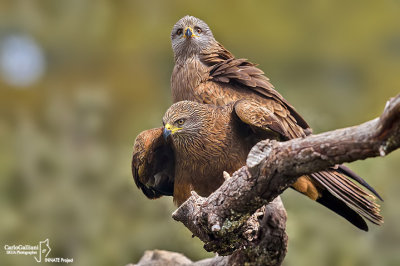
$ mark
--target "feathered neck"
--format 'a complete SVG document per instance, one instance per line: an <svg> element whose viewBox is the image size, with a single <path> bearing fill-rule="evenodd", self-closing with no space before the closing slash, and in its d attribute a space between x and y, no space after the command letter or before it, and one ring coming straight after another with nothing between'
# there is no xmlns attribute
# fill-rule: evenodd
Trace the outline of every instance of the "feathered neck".
<svg viewBox="0 0 400 266"><path fill-rule="evenodd" d="M192 50L188 49L185 53L179 54L180 55L175 54L174 57L175 64L182 66L187 62L194 59L198 59L204 64L208 66L212 66L228 59L234 58L234 55L221 45L219 42L215 41L206 48L199 52Z"/></svg>

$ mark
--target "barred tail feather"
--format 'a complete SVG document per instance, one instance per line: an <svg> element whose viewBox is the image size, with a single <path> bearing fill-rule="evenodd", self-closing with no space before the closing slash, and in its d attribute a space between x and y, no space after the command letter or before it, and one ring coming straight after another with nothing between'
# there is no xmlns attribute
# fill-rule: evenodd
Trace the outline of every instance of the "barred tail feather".
<svg viewBox="0 0 400 266"><path fill-rule="evenodd" d="M366 192L354 183L346 176L334 169L311 174L311 177L326 189L317 201L342 216L362 230L368 230L366 224L360 221L361 217L358 218L354 215L358 214L373 223L379 225L383 223L383 217L379 214L380 209L378 204L374 202L375 196ZM372 192L380 198L378 194L373 189ZM337 199L336 201L333 197Z"/></svg>
<svg viewBox="0 0 400 266"><path fill-rule="evenodd" d="M377 197L382 201L383 201L382 197L377 193L375 189L368 184L364 179L359 176L345 165L339 165L337 169L337 171L351 178L366 188L370 191Z"/></svg>

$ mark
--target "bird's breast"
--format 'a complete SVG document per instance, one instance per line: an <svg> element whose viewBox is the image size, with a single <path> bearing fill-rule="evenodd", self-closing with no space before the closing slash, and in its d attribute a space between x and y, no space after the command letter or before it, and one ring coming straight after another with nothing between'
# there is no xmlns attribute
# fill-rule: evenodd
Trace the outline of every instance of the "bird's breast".
<svg viewBox="0 0 400 266"><path fill-rule="evenodd" d="M171 85L172 99L174 103L185 100L194 101L199 102L199 98L196 94L196 89L201 83L207 79L208 75L208 68L196 57L191 57L186 60L183 64L176 64L173 71L171 78Z"/></svg>
<svg viewBox="0 0 400 266"><path fill-rule="evenodd" d="M224 181L223 174L223 170L231 174L245 164L248 151L243 147L241 142L237 142L233 139L229 138L230 134L226 134L226 131L230 131L230 128L224 128L225 132L217 131L202 140L201 148L186 149L184 152L178 151L176 154L176 163L175 188L179 191L187 191L179 193L190 196L190 190L195 190L200 196L207 196L217 189Z"/></svg>

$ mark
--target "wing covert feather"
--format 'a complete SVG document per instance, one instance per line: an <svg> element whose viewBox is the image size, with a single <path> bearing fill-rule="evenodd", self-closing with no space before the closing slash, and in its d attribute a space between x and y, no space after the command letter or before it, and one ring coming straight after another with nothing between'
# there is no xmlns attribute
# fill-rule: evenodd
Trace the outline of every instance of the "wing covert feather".
<svg viewBox="0 0 400 266"><path fill-rule="evenodd" d="M220 54L227 50L221 45L219 45L217 50L208 54L202 54L201 59L204 63L211 65L209 73L209 80L222 84L230 84L231 89L236 86L240 87L249 93L253 92L257 94L262 98L276 101L277 104L284 106L286 112L290 115L297 125L296 126L302 129L307 136L311 132L311 129L305 120L297 112L294 107L290 104L275 90L273 85L270 83L269 78L265 76L263 71L258 68L256 64L250 62L246 59L241 58L239 59L234 58L231 54L227 57Z"/></svg>
<svg viewBox="0 0 400 266"><path fill-rule="evenodd" d="M245 99L237 101L234 105L234 110L237 115L241 121L253 127L259 128L265 130L271 130L277 133L287 139L292 138L288 130L287 124L276 116L273 109L269 109L267 106L259 104L257 101L254 101Z"/></svg>

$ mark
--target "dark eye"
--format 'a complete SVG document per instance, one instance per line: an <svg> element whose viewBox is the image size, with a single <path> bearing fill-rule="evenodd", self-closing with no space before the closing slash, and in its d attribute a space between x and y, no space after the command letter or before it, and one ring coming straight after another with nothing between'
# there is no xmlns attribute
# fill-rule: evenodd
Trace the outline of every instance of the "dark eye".
<svg viewBox="0 0 400 266"><path fill-rule="evenodd" d="M198 27L196 27L196 31L198 34L202 33L202 29Z"/></svg>
<svg viewBox="0 0 400 266"><path fill-rule="evenodd" d="M176 33L177 35L181 35L183 33L183 29L179 28L181 29L178 29Z"/></svg>
<svg viewBox="0 0 400 266"><path fill-rule="evenodd" d="M178 121L176 122L179 126L183 125L185 121L183 120L185 119L178 119L180 120L176 120Z"/></svg>

